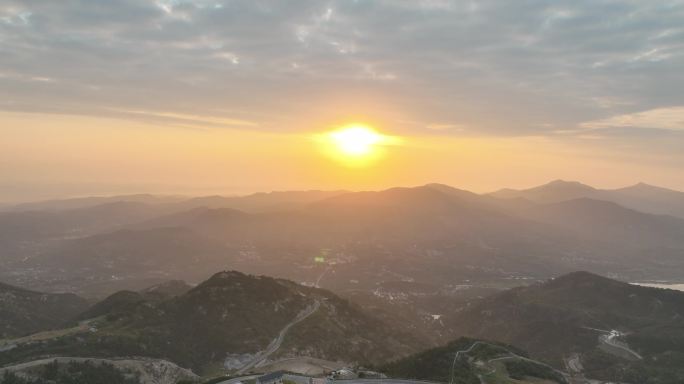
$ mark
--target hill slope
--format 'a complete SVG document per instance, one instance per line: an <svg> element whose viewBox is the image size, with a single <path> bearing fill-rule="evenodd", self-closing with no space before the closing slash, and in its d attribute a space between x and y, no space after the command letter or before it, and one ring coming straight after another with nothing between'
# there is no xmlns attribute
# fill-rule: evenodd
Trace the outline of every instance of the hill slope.
<svg viewBox="0 0 684 384"><path fill-rule="evenodd" d="M245 275L238 272L221 272L184 294L162 301L137 300L138 296L127 293L119 295L124 305L102 306L94 315L102 316L92 324L98 331L60 339L39 347L24 345L0 356L3 362L27 359L50 353L63 353L75 356L144 356L165 358L198 371L211 365L222 364L226 356L253 355L267 348L283 329L287 330L278 348L269 357L301 355L344 361L380 361L412 352L421 343L399 337L380 322L370 317L358 308L326 291L303 287L290 281ZM315 305L315 313L288 329L288 325L306 311L311 311Z"/></svg>
<svg viewBox="0 0 684 384"><path fill-rule="evenodd" d="M86 296L102 297L111 293L110 286L116 286L117 282L141 281L144 287L154 282L171 278L192 280L196 281L211 275L214 271L223 269L232 262L237 252L219 240L200 235L191 229L183 228L153 228L145 230L122 230L75 239L65 242L54 250L24 263L37 269L34 284L45 290L68 290ZM126 289L140 289L130 285Z"/></svg>
<svg viewBox="0 0 684 384"><path fill-rule="evenodd" d="M63 326L88 306L87 301L72 294L47 294L24 289L0 283L0 339L15 337Z"/></svg>
<svg viewBox="0 0 684 384"><path fill-rule="evenodd" d="M658 378L673 377L684 378L684 371L676 367L684 367L684 293L632 285L584 272L576 272L536 285L513 289L481 300L450 320L450 324L458 333L475 337L486 337L520 346L536 356L560 367L566 359L579 354L588 374L600 378L639 383L656 383ZM638 381L639 374L645 372L646 366L650 370L650 381Z"/></svg>
<svg viewBox="0 0 684 384"><path fill-rule="evenodd" d="M684 192L669 189L650 185L643 183L639 183L631 186L610 191L614 202L640 211L658 214L666 214L684 218Z"/></svg>
<svg viewBox="0 0 684 384"><path fill-rule="evenodd" d="M418 353L382 366L380 370L384 372L391 377L463 384L498 383L503 384L516 383L536 382L540 379L561 384L565 384L566 380L563 374L544 364L529 359L524 352L510 345L466 338L460 338L445 345Z"/></svg>
<svg viewBox="0 0 684 384"><path fill-rule="evenodd" d="M622 244L631 243L642 246L661 246L684 247L682 236L684 232L684 220L671 216L648 214L629 209L612 202L585 198L580 198L556 203L534 206L525 210L525 216L535 220L552 224L556 226L569 229L585 237L607 242Z"/></svg>

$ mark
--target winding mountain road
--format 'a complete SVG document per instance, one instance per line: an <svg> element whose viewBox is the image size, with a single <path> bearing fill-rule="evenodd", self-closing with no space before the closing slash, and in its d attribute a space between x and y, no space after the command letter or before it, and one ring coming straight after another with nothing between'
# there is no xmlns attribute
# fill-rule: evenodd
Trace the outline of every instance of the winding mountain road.
<svg viewBox="0 0 684 384"><path fill-rule="evenodd" d="M327 272L328 273L331 268L331 266L327 266L325 269L317 279L313 287L320 288L320 282Z"/></svg>
<svg viewBox="0 0 684 384"><path fill-rule="evenodd" d="M506 348L504 348L509 355L488 360L487 364L497 361L505 360L510 359L518 359L534 363L548 368L561 375L567 379L568 375L564 372L560 371L549 365L542 362L525 357L517 354L513 352ZM481 341L477 341L472 344L466 349L457 351L453 361L451 371L450 384L453 384L454 376L454 370L456 361L463 355L467 354L473 350L476 346L481 345L487 345L494 346L499 348L503 348L502 346L494 345L493 344ZM478 375L478 379L479 379L481 383L484 383L484 378L480 375Z"/></svg>
<svg viewBox="0 0 684 384"><path fill-rule="evenodd" d="M625 343L620 342L619 338L626 335L620 331L614 330L606 330L588 327L582 327L582 328L599 332L604 334L599 336L599 340L604 346L608 347L608 351L614 349L625 353L633 358L637 360L642 360L643 358L640 354L633 350ZM618 352L618 356L620 355Z"/></svg>
<svg viewBox="0 0 684 384"><path fill-rule="evenodd" d="M305 320L319 309L321 304L320 301L316 300L313 305L308 307L298 314L296 318L285 326L279 333L279 334L268 346L265 350L257 352L252 360L251 360L236 372L236 374L241 375L263 362L271 355L279 349L287 334L290 329L297 324Z"/></svg>
<svg viewBox="0 0 684 384"><path fill-rule="evenodd" d="M454 374L455 364L458 359L464 354L466 354L470 352L478 345L482 345L487 344L479 341L478 341L472 344L471 344L469 348L462 350L457 351L453 360L450 375L450 384L453 384Z"/></svg>
<svg viewBox="0 0 684 384"><path fill-rule="evenodd" d="M621 335L612 332L608 335L602 335L599 337L600 341L604 343L607 347L612 348L622 351L626 353L630 356L637 360L641 360L644 358L640 354L633 350L628 347L627 345L620 342L616 339Z"/></svg>

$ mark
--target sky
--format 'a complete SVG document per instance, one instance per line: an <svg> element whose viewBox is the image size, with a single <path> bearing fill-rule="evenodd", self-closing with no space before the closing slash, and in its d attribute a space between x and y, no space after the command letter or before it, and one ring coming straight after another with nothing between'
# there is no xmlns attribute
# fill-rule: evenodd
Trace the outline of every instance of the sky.
<svg viewBox="0 0 684 384"><path fill-rule="evenodd" d="M482 193L504 187L527 187L561 178L609 188L644 182L684 191L684 1L536 1L344 0L337 1L179 0L107 0L23 1L5 0L0 3L0 201L20 201L58 197L144 192L174 194L234 194L283 189L370 189L440 182ZM362 167L348 167L324 153L316 136L350 123L363 123L400 140L382 148L382 156Z"/></svg>

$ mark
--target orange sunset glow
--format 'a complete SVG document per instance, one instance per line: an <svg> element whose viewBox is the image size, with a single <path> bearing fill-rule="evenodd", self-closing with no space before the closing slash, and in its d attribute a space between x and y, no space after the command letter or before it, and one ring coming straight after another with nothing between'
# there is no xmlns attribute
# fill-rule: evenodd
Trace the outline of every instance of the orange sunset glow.
<svg viewBox="0 0 684 384"><path fill-rule="evenodd" d="M0 0L0 384L683 384L684 376L684 0L475 0L72 0L64 1Z"/></svg>
<svg viewBox="0 0 684 384"><path fill-rule="evenodd" d="M5 48L0 68L0 203L99 194L139 193L238 194L277 189L374 189L438 181L481 192L507 187L523 187L558 178L580 180L608 188L644 181L673 188L684 188L682 140L684 108L681 104L681 57L666 39L679 24L669 19L648 26L650 31L619 45L621 52L603 52L598 47L574 45L593 39L581 24L563 25L581 20L586 11L579 5L540 7L525 18L497 19L521 11L511 4L483 7L447 1L313 3L298 12L280 3L159 1L137 5L87 5L78 15L55 4L32 5L13 1L0 7L0 46ZM626 38L617 21L597 34L621 41ZM627 14L646 15L657 10L634 4ZM117 18L95 30L93 21L112 13ZM373 18L378 15L391 15L386 31ZM479 25L492 18L497 29ZM615 8L614 21L623 15Z"/></svg>

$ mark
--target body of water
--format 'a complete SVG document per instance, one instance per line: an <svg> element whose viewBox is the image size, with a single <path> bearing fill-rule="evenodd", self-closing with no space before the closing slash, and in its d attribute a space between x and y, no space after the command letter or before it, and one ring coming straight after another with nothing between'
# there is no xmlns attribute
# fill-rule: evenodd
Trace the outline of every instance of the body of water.
<svg viewBox="0 0 684 384"><path fill-rule="evenodd" d="M661 283L633 283L631 284L638 285L647 287L662 288L676 290L680 291L684 291L684 284Z"/></svg>

